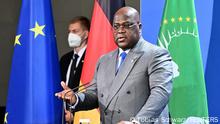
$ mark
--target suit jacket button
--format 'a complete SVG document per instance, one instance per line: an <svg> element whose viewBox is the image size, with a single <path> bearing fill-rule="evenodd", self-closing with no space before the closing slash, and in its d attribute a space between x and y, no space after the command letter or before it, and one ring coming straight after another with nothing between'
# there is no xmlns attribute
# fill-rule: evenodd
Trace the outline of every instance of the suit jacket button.
<svg viewBox="0 0 220 124"><path fill-rule="evenodd" d="M105 112L103 113L106 115L109 113Z"/></svg>
<svg viewBox="0 0 220 124"><path fill-rule="evenodd" d="M120 108L118 111L119 115L121 112Z"/></svg>
<svg viewBox="0 0 220 124"><path fill-rule="evenodd" d="M127 94L130 94L131 92L132 91L127 91Z"/></svg>
<svg viewBox="0 0 220 124"><path fill-rule="evenodd" d="M102 97L105 95L101 94L101 98Z"/></svg>

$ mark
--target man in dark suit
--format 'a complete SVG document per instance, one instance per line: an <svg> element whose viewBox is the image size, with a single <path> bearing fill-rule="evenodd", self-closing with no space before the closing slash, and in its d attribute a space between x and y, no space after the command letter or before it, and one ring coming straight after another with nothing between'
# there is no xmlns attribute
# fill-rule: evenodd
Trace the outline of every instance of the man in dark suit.
<svg viewBox="0 0 220 124"><path fill-rule="evenodd" d="M79 89L75 88L77 87L79 86L82 69L84 61L85 53L87 45L88 36L90 28L90 21L85 17L81 16L77 16L70 21L68 29L68 43L71 48L73 48L73 50L69 52L62 56L60 61L61 75L61 80L66 82L66 84L69 88L74 89L75 87L74 93L75 92ZM71 122L73 118L73 114L69 111L68 110L68 106L66 111L65 109L65 118L67 122Z"/></svg>
<svg viewBox="0 0 220 124"><path fill-rule="evenodd" d="M123 7L116 12L113 21L113 27L115 42L118 47L117 49L101 57L97 64L94 77L91 83L95 84L87 89L87 91L75 94L68 88L64 82L60 83L64 89L64 91L54 94L60 98L69 100L72 109L76 111L85 110L89 110L98 107L100 111L102 124L149 124L155 123L156 124L167 124L169 119L168 112L168 106L167 106L172 89L172 77L173 75L172 60L167 50L154 45L144 40L141 36L141 24L139 14L134 8L128 7Z"/></svg>

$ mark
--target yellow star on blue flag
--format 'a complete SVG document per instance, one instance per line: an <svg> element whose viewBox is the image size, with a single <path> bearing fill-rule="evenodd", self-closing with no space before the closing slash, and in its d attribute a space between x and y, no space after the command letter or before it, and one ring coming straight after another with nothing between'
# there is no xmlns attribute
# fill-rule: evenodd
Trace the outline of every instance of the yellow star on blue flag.
<svg viewBox="0 0 220 124"><path fill-rule="evenodd" d="M19 36L18 34L15 38L14 47L16 44L21 45L21 44L19 40L20 36L21 37L21 33Z"/></svg>
<svg viewBox="0 0 220 124"><path fill-rule="evenodd" d="M34 37L36 38L39 34L45 36L44 32L43 31L44 27L45 29L45 25L43 25L39 26L38 22L35 22L35 26L36 27L29 29L35 33Z"/></svg>
<svg viewBox="0 0 220 124"><path fill-rule="evenodd" d="M5 113L4 122L6 124L7 124L7 119L8 113L9 112Z"/></svg>

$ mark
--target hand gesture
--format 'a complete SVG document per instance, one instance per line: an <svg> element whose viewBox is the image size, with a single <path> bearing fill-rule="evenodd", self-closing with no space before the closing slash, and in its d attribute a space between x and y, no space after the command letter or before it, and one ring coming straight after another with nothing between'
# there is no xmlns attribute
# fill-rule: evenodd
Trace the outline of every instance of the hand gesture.
<svg viewBox="0 0 220 124"><path fill-rule="evenodd" d="M70 104L74 104L76 101L76 97L74 93L65 83L65 81L64 83L62 80L61 85L64 90L60 92L56 93L55 92L55 96L57 96L57 97L62 99L68 103Z"/></svg>

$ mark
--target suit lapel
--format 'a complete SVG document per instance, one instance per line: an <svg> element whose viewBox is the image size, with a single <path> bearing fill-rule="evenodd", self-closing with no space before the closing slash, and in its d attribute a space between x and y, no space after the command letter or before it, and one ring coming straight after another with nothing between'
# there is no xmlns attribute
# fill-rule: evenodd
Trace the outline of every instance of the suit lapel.
<svg viewBox="0 0 220 124"><path fill-rule="evenodd" d="M107 99L107 102L108 104L113 100L114 96L118 93L125 82L125 81L132 69L138 59L142 54L141 52L137 53L132 50L128 53L128 54L124 62L121 66L116 76L112 82L112 84L109 90L109 92L110 90L109 95ZM115 60L115 64L116 66L116 62Z"/></svg>
<svg viewBox="0 0 220 124"><path fill-rule="evenodd" d="M73 51L72 51L68 53L67 54L63 60L62 62L61 60L61 70L62 78L61 76L63 82L64 80L66 83L67 78L66 80L66 76L68 69L69 66L72 58L73 56Z"/></svg>
<svg viewBox="0 0 220 124"><path fill-rule="evenodd" d="M106 86L108 90L111 85L113 80L114 80L116 71L116 66L117 60L118 50L115 50L109 57L108 61L107 59L108 63L107 61L108 65L107 63L106 68L108 75L109 76L105 77L105 79L107 84L105 84L105 88Z"/></svg>

